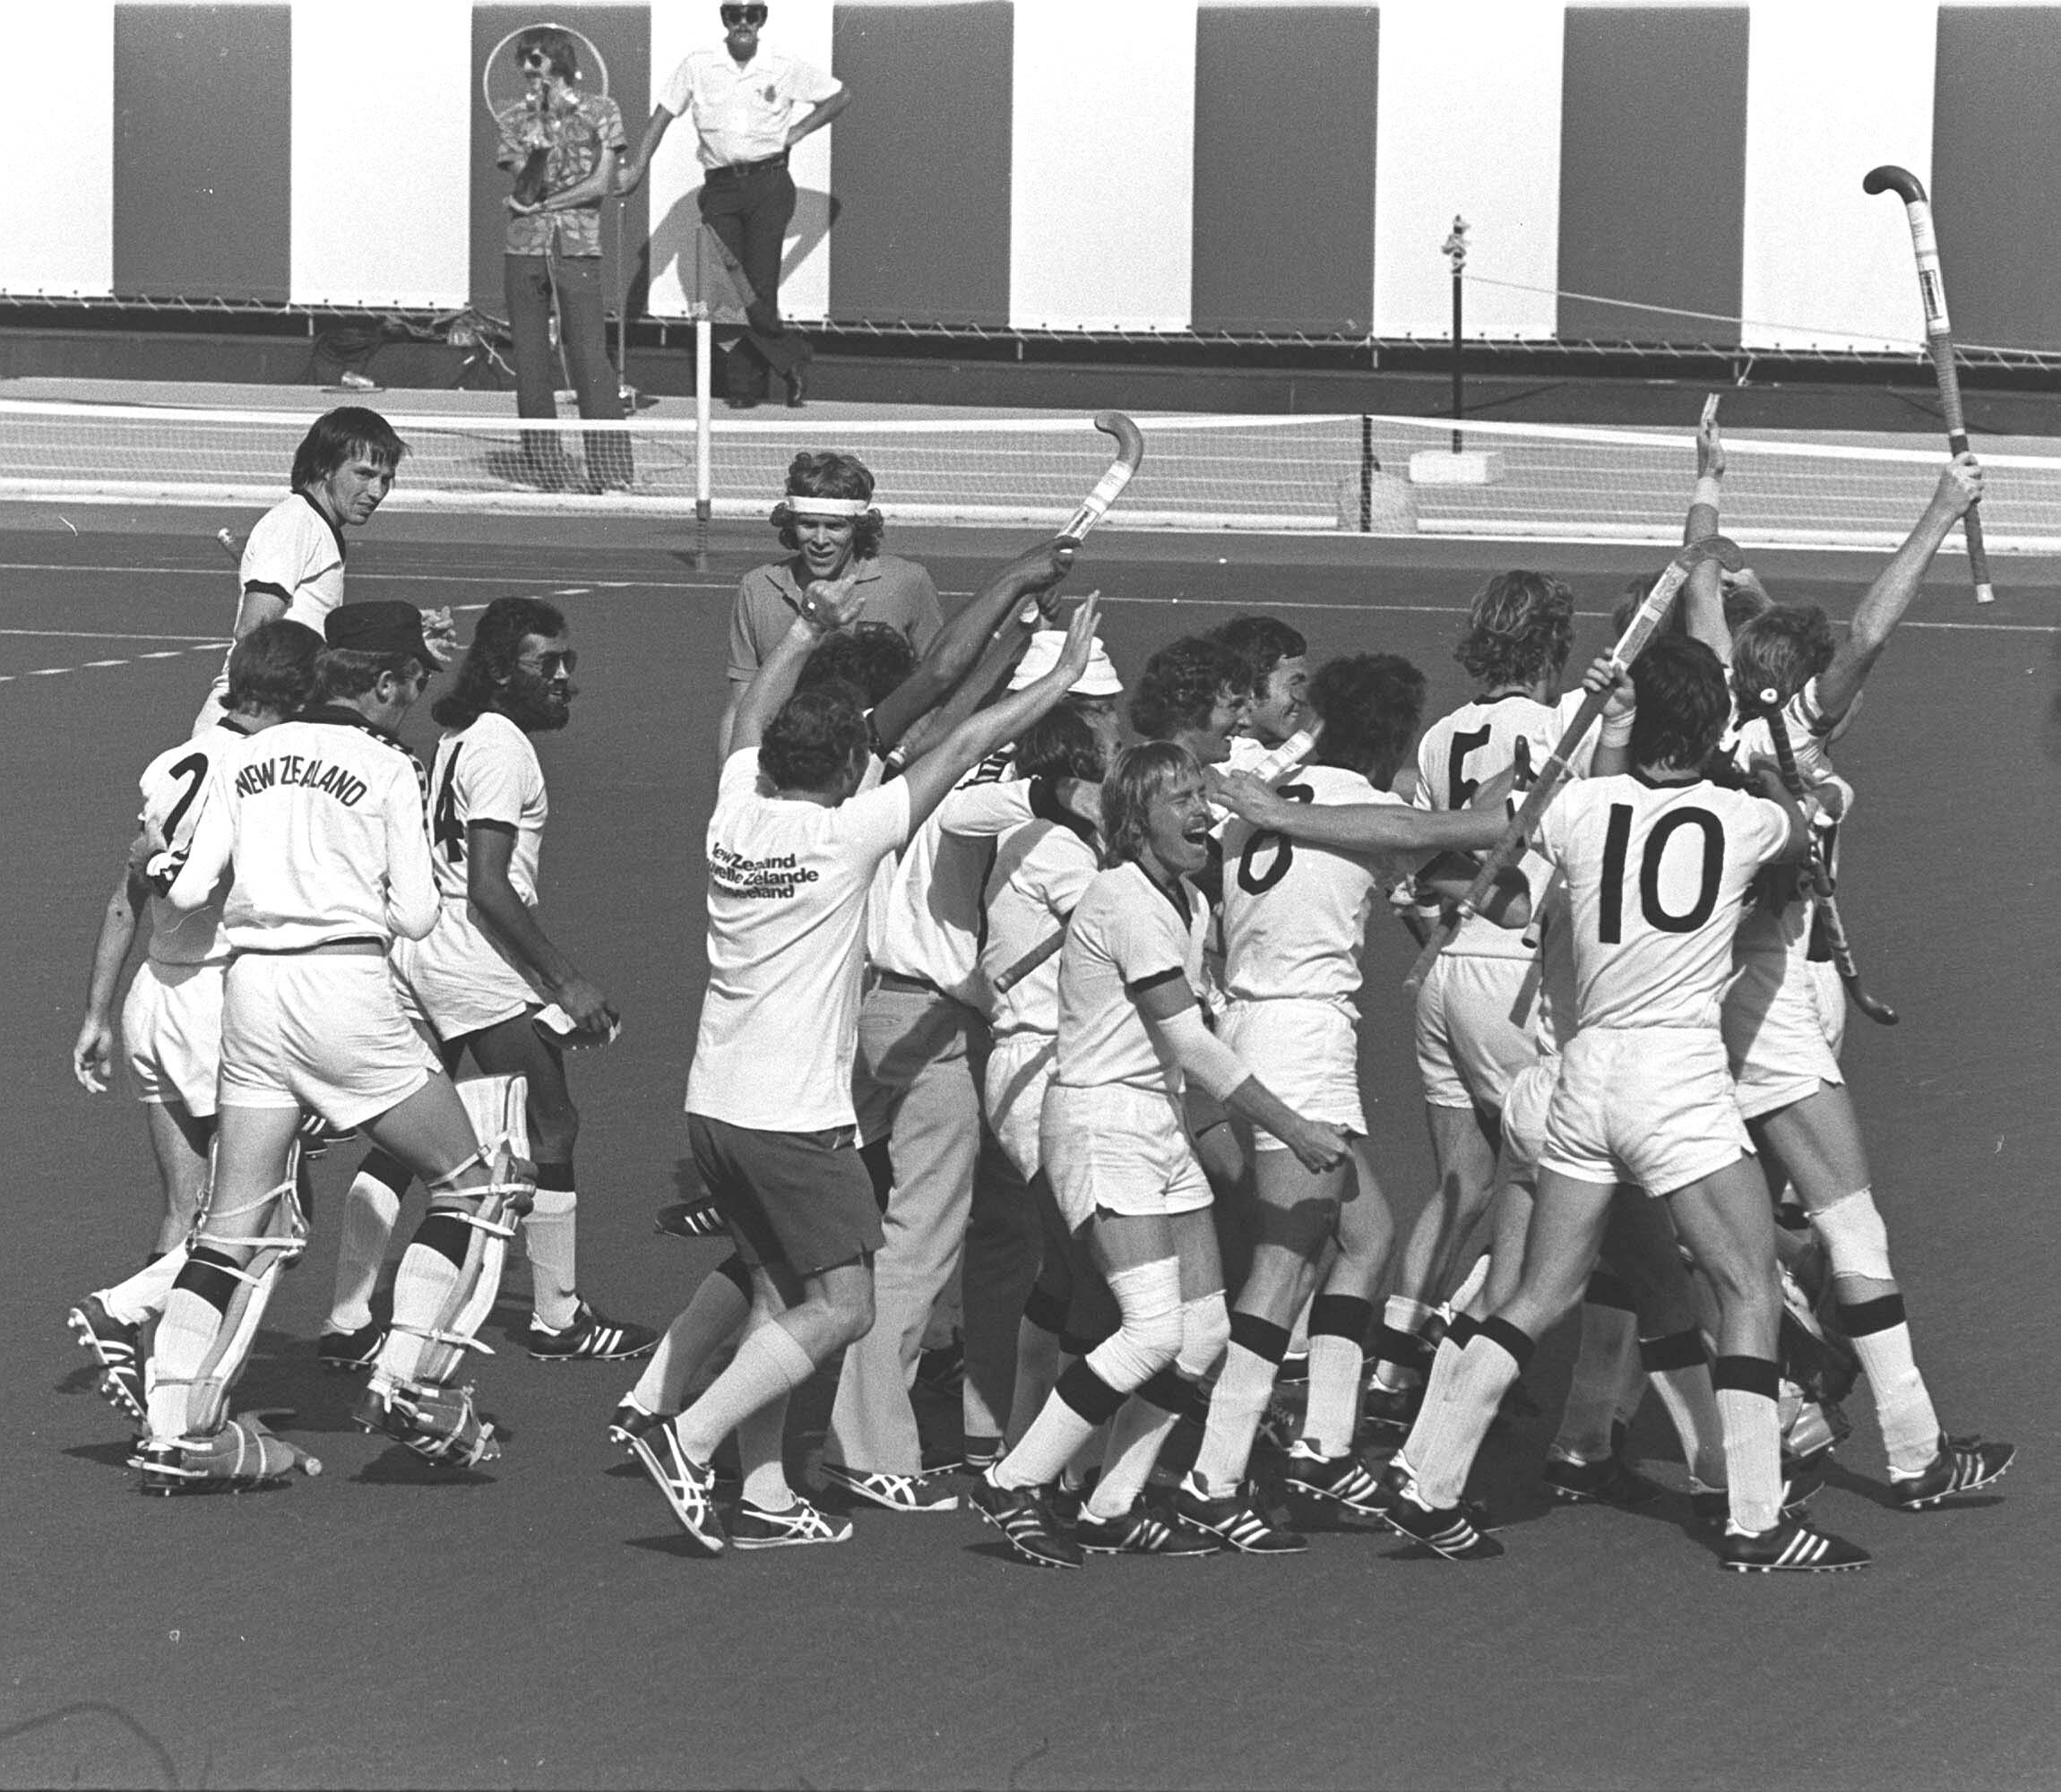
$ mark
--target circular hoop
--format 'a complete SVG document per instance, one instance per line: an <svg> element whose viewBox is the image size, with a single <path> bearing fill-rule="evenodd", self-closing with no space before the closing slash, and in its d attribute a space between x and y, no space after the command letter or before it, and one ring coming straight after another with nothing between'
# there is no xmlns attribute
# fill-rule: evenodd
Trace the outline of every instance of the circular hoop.
<svg viewBox="0 0 2061 1792"><path fill-rule="evenodd" d="M598 47L585 33L545 19L506 33L491 49L482 66L480 80L482 99L490 115L497 116L500 108L522 98L523 83L517 78L514 90L497 106L493 89L494 72L504 54L525 31L540 29L561 30L582 47L583 70L590 64L598 78L598 86L591 86L582 76L581 87L603 98L609 96L608 67Z"/></svg>

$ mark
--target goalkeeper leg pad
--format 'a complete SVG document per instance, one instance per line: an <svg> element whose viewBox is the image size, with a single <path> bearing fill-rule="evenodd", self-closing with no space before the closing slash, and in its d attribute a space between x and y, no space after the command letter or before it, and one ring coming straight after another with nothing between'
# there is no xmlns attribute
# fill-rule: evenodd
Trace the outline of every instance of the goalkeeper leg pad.
<svg viewBox="0 0 2061 1792"><path fill-rule="evenodd" d="M150 1441L141 1445L128 1465L139 1470L142 1491L162 1495L241 1489L278 1483L297 1470L312 1478L323 1472L319 1460L274 1434L257 1417L239 1415L206 1437Z"/></svg>

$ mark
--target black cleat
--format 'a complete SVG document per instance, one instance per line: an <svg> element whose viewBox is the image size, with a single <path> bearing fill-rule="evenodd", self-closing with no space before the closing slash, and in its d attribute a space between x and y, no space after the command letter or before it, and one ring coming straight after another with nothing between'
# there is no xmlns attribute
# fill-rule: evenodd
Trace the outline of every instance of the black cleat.
<svg viewBox="0 0 2061 1792"><path fill-rule="evenodd" d="M1362 1420L1368 1427L1397 1434L1406 1434L1414 1424L1422 1404L1424 1391L1422 1384L1401 1389L1392 1389L1375 1382L1367 1389L1362 1400Z"/></svg>
<svg viewBox="0 0 2061 1792"><path fill-rule="evenodd" d="M1217 1538L1182 1521L1155 1514L1141 1501L1126 1514L1112 1520L1098 1520L1082 1512L1074 1528L1074 1539L1086 1554L1159 1555L1171 1557L1198 1557L1217 1554L1225 1546Z"/></svg>
<svg viewBox="0 0 2061 1792"><path fill-rule="evenodd" d="M1289 1452L1286 1485L1293 1491L1315 1498L1331 1501L1354 1512L1367 1516L1381 1517L1389 1500L1379 1480L1353 1452L1333 1458L1324 1457L1306 1440L1298 1440Z"/></svg>
<svg viewBox="0 0 2061 1792"><path fill-rule="evenodd" d="M1271 1524L1254 1502L1249 1482L1229 1496L1210 1498L1192 1473L1182 1480L1172 1497L1171 1510L1182 1521L1215 1536L1238 1553L1270 1555L1302 1553L1309 1547L1306 1537Z"/></svg>
<svg viewBox="0 0 2061 1792"><path fill-rule="evenodd" d="M386 1334L386 1327L375 1319L355 1331L348 1332L326 1329L319 1338L316 1348L317 1359L324 1369L346 1374L370 1369Z"/></svg>
<svg viewBox="0 0 2061 1792"><path fill-rule="evenodd" d="M695 1239L723 1236L727 1232L727 1228L714 1202L705 1198L700 1201L674 1203L657 1210L654 1215L654 1230L661 1234Z"/></svg>
<svg viewBox="0 0 2061 1792"><path fill-rule="evenodd" d="M1056 1569L1080 1568L1085 1558L1082 1546L1059 1534L1033 1490L998 1487L986 1474L974 1478L968 1496L970 1503L983 1520L998 1529L1015 1554L1036 1566Z"/></svg>
<svg viewBox="0 0 2061 1792"><path fill-rule="evenodd" d="M1720 1564L1724 1571L1743 1573L1826 1573L1855 1571L1867 1566L1872 1559L1867 1551L1844 1539L1815 1530L1803 1523L1787 1520L1761 1533L1728 1533L1721 1543Z"/></svg>
<svg viewBox="0 0 2061 1792"><path fill-rule="evenodd" d="M1893 1475L1891 1483L1894 1503L1901 1510L1915 1512L1938 1508L1948 1501L1991 1485L2005 1473L2015 1457L2015 1445L2005 1443L1986 1443L1974 1436L1951 1438L1941 1436L1937 1453L1927 1469L1916 1477L1902 1479Z"/></svg>
<svg viewBox="0 0 2061 1792"><path fill-rule="evenodd" d="M1659 1488L1631 1469L1616 1454L1594 1462L1577 1462L1550 1456L1544 1465L1541 1476L1550 1498L1569 1504L1596 1503L1628 1509L1650 1505L1659 1495Z"/></svg>
<svg viewBox="0 0 2061 1792"><path fill-rule="evenodd" d="M1464 1502L1451 1508L1436 1509L1426 1506L1416 1495L1414 1478L1407 1470L1393 1467L1384 1478L1384 1489L1390 1498L1379 1515L1397 1533L1427 1547L1445 1559L1458 1561L1491 1559L1505 1555L1504 1546L1488 1534L1477 1521L1476 1510Z"/></svg>

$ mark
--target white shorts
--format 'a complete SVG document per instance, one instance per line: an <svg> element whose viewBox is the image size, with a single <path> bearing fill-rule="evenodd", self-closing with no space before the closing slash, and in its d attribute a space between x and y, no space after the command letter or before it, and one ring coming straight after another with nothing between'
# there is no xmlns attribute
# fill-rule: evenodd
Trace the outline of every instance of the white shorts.
<svg viewBox="0 0 2061 1792"><path fill-rule="evenodd" d="M133 979L122 1012L122 1033L129 1067L145 1103L178 1102L195 1116L207 1117L215 1114L220 1059L226 964L167 965L146 960Z"/></svg>
<svg viewBox="0 0 2061 1792"><path fill-rule="evenodd" d="M1752 1153L1752 1146L1737 1102L1722 1040L1716 1030L1695 1027L1591 1028L1577 1034L1561 1055L1562 1069L1548 1112L1539 1167L1588 1182L1634 1184L1655 1196L1668 1195Z"/></svg>
<svg viewBox="0 0 2061 1792"><path fill-rule="evenodd" d="M1777 1112L1818 1091L1822 1085L1844 1083L1836 1056L1844 1030L1844 993L1832 971L1833 993L1828 1004L1815 964L1753 957L1741 966L1725 995L1721 1023L1742 1114L1749 1119Z"/></svg>
<svg viewBox="0 0 2061 1792"><path fill-rule="evenodd" d="M1562 1058L1557 1052L1538 1057L1513 1078L1506 1090L1500 1118L1502 1143L1508 1168L1519 1176L1535 1179L1546 1135L1547 1117L1562 1068Z"/></svg>
<svg viewBox="0 0 2061 1792"><path fill-rule="evenodd" d="M1209 1207L1212 1194L1176 1107L1166 1093L1113 1083L1082 1087L1052 1083L1048 1090L1041 1116L1041 1148L1045 1170L1067 1229L1075 1231L1099 1210L1127 1217L1179 1214Z"/></svg>
<svg viewBox="0 0 2061 1792"><path fill-rule="evenodd" d="M445 900L434 930L421 941L396 940L391 957L395 974L406 983L422 1013L438 1038L447 1041L464 1038L544 1005L548 998L498 950L471 918L468 903Z"/></svg>
<svg viewBox="0 0 2061 1792"><path fill-rule="evenodd" d="M1538 1055L1538 1042L1532 1030L1537 1011L1538 969L1537 960L1445 953L1437 959L1419 994L1416 1013L1416 1048L1426 1102L1430 1106L1500 1111L1510 1080Z"/></svg>
<svg viewBox="0 0 2061 1792"><path fill-rule="evenodd" d="M1231 1002L1218 1029L1220 1040L1239 1056L1260 1081L1289 1107L1307 1119L1328 1122L1362 1138L1367 1132L1359 1087L1357 1020L1350 1006L1340 1001L1309 998ZM1288 1147L1263 1128L1252 1129L1255 1150L1284 1150Z"/></svg>
<svg viewBox="0 0 2061 1792"><path fill-rule="evenodd" d="M1042 1109L1056 1056L1056 1037L1041 1032L1021 1032L1000 1037L994 1041L985 1072L984 1104L989 1129L1019 1175L1027 1182L1039 1174L1043 1161L1040 1136Z"/></svg>
<svg viewBox="0 0 2061 1792"><path fill-rule="evenodd" d="M353 1130L412 1096L439 1067L438 1060L403 1016L384 953L330 952L278 954L244 953L229 964L222 1028L220 1105L311 1109L338 1130Z"/></svg>

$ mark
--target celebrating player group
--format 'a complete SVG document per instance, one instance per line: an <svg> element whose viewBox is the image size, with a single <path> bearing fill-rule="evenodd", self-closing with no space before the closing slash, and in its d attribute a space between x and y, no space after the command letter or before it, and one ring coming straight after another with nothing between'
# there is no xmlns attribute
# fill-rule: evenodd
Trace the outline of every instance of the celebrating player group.
<svg viewBox="0 0 2061 1792"><path fill-rule="evenodd" d="M705 838L709 976L684 1106L699 1196L661 1223L730 1246L664 1331L607 1316L580 1291L569 1048L608 1044L617 1014L538 905L548 798L537 739L569 725L577 660L565 616L531 598L490 603L462 648L448 614L344 599L344 531L370 519L407 453L384 418L350 407L319 418L243 553L235 645L195 726L142 771L141 824L108 900L73 1063L91 1090L125 1061L161 1171L165 1216L146 1266L81 1298L69 1321L138 1436L130 1465L148 1492L248 1487L321 1466L234 1398L278 1277L311 1239L306 1159L358 1133L369 1147L341 1205L334 1302L315 1351L364 1383L358 1424L453 1470L501 1455L466 1371L513 1244L533 1268L528 1353L539 1362L644 1360L634 1386L596 1394L595 1430L639 1462L687 1536L708 1553L845 1542L853 1509L979 1515L1027 1563L1071 1570L1092 1555L1292 1555L1309 1520L1401 1536L1452 1561L1505 1553L1469 1474L1541 1336L1579 1310L1579 1355L1541 1479L1554 1500L1632 1508L1671 1497L1624 1460L1627 1426L1650 1391L1680 1437L1692 1532L1732 1572L1850 1572L1870 1559L1807 1512L1859 1381L1875 1404L1893 1504L1935 1511L2001 1478L2014 1446L1946 1432L1919 1366L1841 1053L1849 996L1875 1018L1834 902L1839 836L1856 799L1832 755L1940 545L1982 495L1982 469L1961 453L1844 629L1768 593L1720 533L1725 455L1709 409L1678 558L1626 594L1611 650L1573 668L1574 594L1535 570L1488 580L1453 643L1476 694L1427 725L1422 671L1378 650L1311 666L1296 629L1257 612L1119 668L1098 637L1099 599L1061 596L1089 532L1139 463L1137 432L1107 416L1120 457L1066 530L1010 560L948 619L924 568L885 553L871 473L849 453L798 454L771 517L783 552L739 586L725 702L709 695L719 791ZM1374 1171L1359 1059L1361 1027L1412 1027L1439 1186L1404 1232ZM789 1479L788 1401L822 1370L837 1375L815 1491ZM1409 926L1426 944L1411 1012L1362 980L1367 929ZM927 1453L911 1394L950 1342L963 1443ZM431 769L396 737L410 708L447 671ZM429 1204L381 1295L392 1230L414 1178ZM149 943L116 1021L119 978L141 923Z"/></svg>

